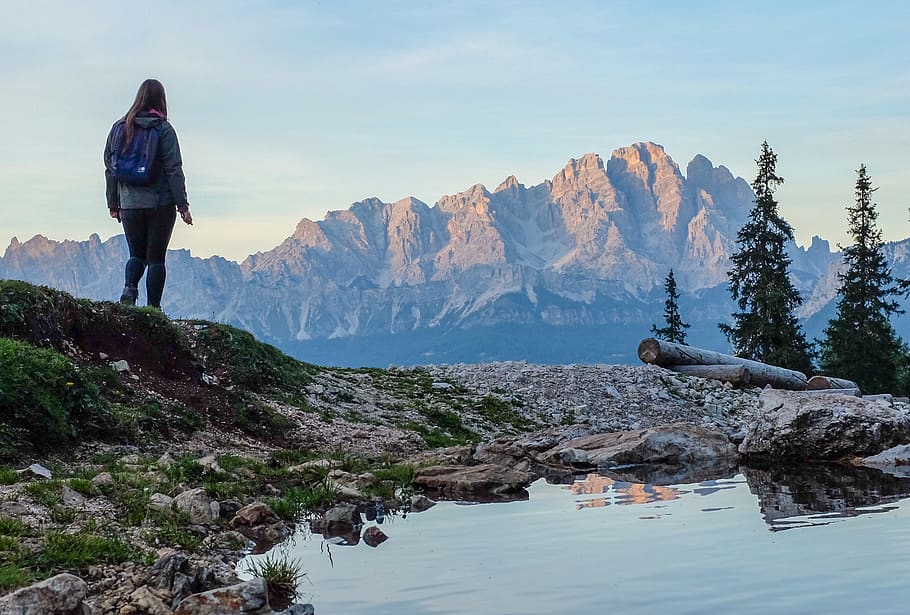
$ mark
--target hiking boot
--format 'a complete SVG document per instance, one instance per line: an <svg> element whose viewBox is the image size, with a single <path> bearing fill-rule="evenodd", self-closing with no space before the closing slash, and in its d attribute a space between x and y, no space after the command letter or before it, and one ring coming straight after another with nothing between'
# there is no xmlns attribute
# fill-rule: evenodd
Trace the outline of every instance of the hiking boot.
<svg viewBox="0 0 910 615"><path fill-rule="evenodd" d="M133 306L136 304L138 297L138 288L130 286L125 286L122 292L120 299L120 303Z"/></svg>

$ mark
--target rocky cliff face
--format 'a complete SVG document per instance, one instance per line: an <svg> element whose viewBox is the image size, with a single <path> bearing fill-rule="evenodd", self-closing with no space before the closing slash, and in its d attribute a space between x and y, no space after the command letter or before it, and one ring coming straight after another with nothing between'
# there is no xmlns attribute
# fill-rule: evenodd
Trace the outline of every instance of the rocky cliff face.
<svg viewBox="0 0 910 615"><path fill-rule="evenodd" d="M694 299L700 313L687 316L692 321L730 312L727 306L712 305L721 294L709 290L724 283L737 232L745 220L754 199L749 184L699 154L687 165L685 177L660 145L640 142L614 151L606 164L597 153L570 160L552 179L528 188L511 175L491 192L481 184L438 200L432 207L412 197L389 204L372 197L318 221L302 220L292 235L271 251L252 255L239 265L219 258L197 259L185 251L171 252L164 308L173 316L214 318L241 326L280 346L390 336L405 349L413 335L457 346L462 333L500 326L542 328L634 328L642 334L661 317L663 278L672 266L682 291ZM118 296L126 250L121 236L102 243L96 235L85 242L52 242L39 236L24 243L14 240L0 261L0 275L55 286L81 296L106 299ZM794 276L807 298L836 259L820 239L807 249L791 248ZM420 362L420 358L403 352L402 362ZM340 356L339 363L358 362L354 356ZM822 292L812 305L822 304L829 293Z"/></svg>

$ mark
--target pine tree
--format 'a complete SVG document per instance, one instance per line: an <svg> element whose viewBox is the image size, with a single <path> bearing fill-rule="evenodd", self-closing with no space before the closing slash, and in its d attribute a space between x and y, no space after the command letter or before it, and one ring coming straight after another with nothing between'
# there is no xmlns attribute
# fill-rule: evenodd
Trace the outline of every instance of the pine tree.
<svg viewBox="0 0 910 615"><path fill-rule="evenodd" d="M881 230L876 227L877 211L872 199L873 188L865 166L861 165L857 172L855 191L855 204L847 208L849 231L854 243L842 251L847 270L838 276L841 286L836 317L829 322L822 345L821 366L825 373L854 380L864 392L895 392L903 362L904 348L889 321L890 315L904 313L893 298L900 294L897 281L892 275L884 256Z"/></svg>
<svg viewBox="0 0 910 615"><path fill-rule="evenodd" d="M664 340L681 344L686 344L686 336L685 329L689 329L690 325L683 322L679 313L678 304L679 295L677 291L676 279L671 268L665 280L665 289L667 296L665 303L664 315L666 326L658 329L656 325L652 325L651 332L657 337Z"/></svg>
<svg viewBox="0 0 910 615"><path fill-rule="evenodd" d="M788 275L790 260L785 251L786 242L794 239L792 227L779 215L773 193L784 180L776 174L777 156L764 141L757 164L758 172L752 186L756 196L748 221L739 231L737 237L737 251L732 257L733 268L729 273L731 295L740 310L733 315L733 324L719 324L738 356L805 372L811 372L811 350L794 312L802 301L798 292L793 286Z"/></svg>

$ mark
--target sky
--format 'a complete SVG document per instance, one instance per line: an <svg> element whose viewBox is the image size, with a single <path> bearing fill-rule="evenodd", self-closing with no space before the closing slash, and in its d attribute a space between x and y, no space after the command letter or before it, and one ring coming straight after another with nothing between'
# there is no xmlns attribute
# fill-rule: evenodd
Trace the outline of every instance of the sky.
<svg viewBox="0 0 910 615"><path fill-rule="evenodd" d="M236 260L277 246L305 216L314 220L372 195L390 202L412 195L428 203L481 182L491 189L512 173L529 187L551 178L571 159L593 151L608 159L612 150L640 141L659 142L682 169L698 153L751 182L761 141L767 140L778 156L780 210L804 245L815 235L847 245L845 206L852 203L856 169L864 162L872 178L885 240L910 237L910 2L711 2L707 1L491 2L215 1L157 0L151 3L0 0L0 253L12 237L86 240L93 232L105 239L121 231L106 211L101 154L110 125L126 112L142 79L154 77L166 84L170 117L180 140L195 226L178 225L171 245L204 257L217 254Z"/></svg>

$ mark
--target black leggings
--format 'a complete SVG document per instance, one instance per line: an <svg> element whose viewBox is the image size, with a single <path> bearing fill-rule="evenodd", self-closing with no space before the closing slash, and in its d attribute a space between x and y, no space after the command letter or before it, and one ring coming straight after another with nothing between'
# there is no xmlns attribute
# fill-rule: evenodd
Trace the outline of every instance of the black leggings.
<svg viewBox="0 0 910 615"><path fill-rule="evenodd" d="M126 264L125 273L126 286L135 288L148 265L148 274L146 278L147 300L149 306L159 307L166 278L165 257L168 245L176 220L176 206L166 206L164 207L136 209L121 209L121 220L129 248L130 257Z"/></svg>

